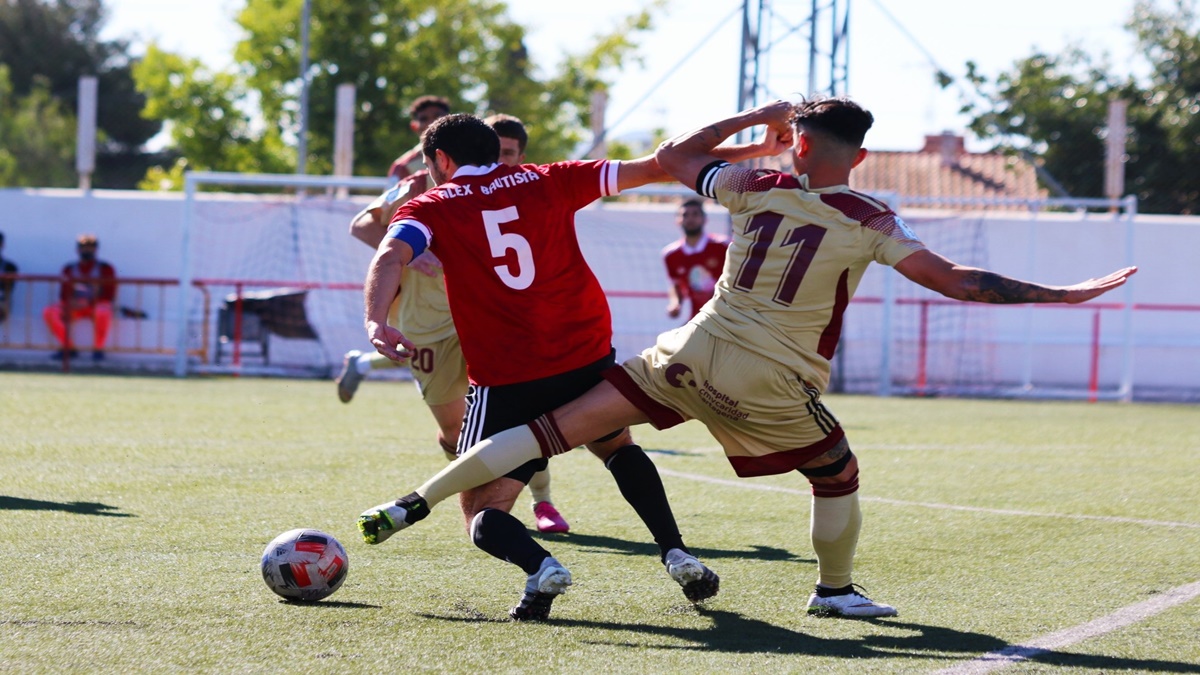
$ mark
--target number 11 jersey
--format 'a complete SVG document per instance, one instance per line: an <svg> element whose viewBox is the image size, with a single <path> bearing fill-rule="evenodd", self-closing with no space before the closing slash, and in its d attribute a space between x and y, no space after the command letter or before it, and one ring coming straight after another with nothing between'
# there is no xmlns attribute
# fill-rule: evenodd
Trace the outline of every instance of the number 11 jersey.
<svg viewBox="0 0 1200 675"><path fill-rule="evenodd" d="M701 329L794 369L800 376L823 392L828 385L831 359L841 335L843 314L870 261L892 266L924 246L908 226L884 204L843 185L810 190L807 178L773 171L753 171L715 162L699 178L700 193L716 199L731 212L733 236L714 300L702 309Z"/></svg>

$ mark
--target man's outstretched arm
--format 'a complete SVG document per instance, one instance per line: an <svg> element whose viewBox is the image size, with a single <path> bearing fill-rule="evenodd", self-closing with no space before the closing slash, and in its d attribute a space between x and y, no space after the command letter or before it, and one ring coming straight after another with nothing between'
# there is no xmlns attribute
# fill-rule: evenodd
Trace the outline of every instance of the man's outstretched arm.
<svg viewBox="0 0 1200 675"><path fill-rule="evenodd" d="M715 160L736 163L752 159L778 155L789 147L791 138L790 131L786 124L786 116L791 110L790 104L782 104L778 109L767 106L734 117L721 124L730 131L725 132L712 126L699 130L703 143L697 145L696 149L701 151L703 159L686 181L660 161L661 146L657 154L622 162L618 182L619 189L623 191L651 183L679 180L689 187L693 187L696 176L705 165ZM773 125L764 136L755 142L743 144L723 144L733 133L760 124ZM740 126L728 122L737 119ZM664 142L664 146L679 139ZM780 112L786 105L786 114Z"/></svg>
<svg viewBox="0 0 1200 675"><path fill-rule="evenodd" d="M918 284L954 299L994 304L1047 303L1077 304L1099 296L1122 285L1137 271L1136 267L1123 268L1104 277L1091 279L1070 286L1052 286L1018 280L991 271L959 265L931 251L923 250L914 253L895 265L895 269L907 278Z"/></svg>
<svg viewBox="0 0 1200 675"><path fill-rule="evenodd" d="M661 168L687 187L695 188L695 182L702 169L714 161L736 162L755 157L776 155L789 147L792 141L793 133L788 121L794 105L784 101L776 101L738 114L663 142L654 155ZM751 146L722 146L723 142L738 132L759 125L767 125L767 132L762 141Z"/></svg>

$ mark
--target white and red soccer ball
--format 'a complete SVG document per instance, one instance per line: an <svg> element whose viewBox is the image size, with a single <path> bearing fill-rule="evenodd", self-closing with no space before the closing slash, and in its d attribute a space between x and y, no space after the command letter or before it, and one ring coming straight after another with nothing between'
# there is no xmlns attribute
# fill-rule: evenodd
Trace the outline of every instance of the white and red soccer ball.
<svg viewBox="0 0 1200 675"><path fill-rule="evenodd" d="M342 584L348 571L349 563L347 554L341 544L331 535L316 529L294 529L281 534L268 544L262 555L261 570L266 585L274 592L285 599L295 601L318 601L334 593Z"/></svg>

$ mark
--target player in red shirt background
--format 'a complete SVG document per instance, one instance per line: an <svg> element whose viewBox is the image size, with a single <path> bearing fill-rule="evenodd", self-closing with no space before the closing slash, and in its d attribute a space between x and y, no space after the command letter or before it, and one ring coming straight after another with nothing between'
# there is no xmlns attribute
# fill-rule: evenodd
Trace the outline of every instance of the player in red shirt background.
<svg viewBox="0 0 1200 675"><path fill-rule="evenodd" d="M685 299L690 303L689 319L695 316L703 305L713 297L717 280L722 272L729 243L727 236L705 233L706 216L701 200L693 198L683 202L677 211L676 221L685 236L663 248L662 254L670 283L667 311L668 317L675 318L681 315L682 303Z"/></svg>
<svg viewBox="0 0 1200 675"><path fill-rule="evenodd" d="M600 381L600 373L615 363L609 308L603 291L580 251L574 227L574 213L598 198L668 178L651 156L627 162L605 160L508 167L498 164L499 143L490 127L474 116L458 114L439 119L422 135L424 158L438 186L404 205L393 217L391 230L371 263L366 282L367 333L379 353L402 359L413 346L399 331L386 325L387 311L405 265L428 247L443 263L451 313L456 322L472 386L459 447L463 449L498 431L531 422L556 406L579 395ZM524 597L509 613L515 619L546 619L553 599L571 584L570 572L529 536L524 526L508 513L523 484L547 463L536 459L464 493L459 500L475 544L495 557L517 564L528 576ZM655 466L623 427L587 444L612 473L622 493L653 534L668 572L694 603L717 593L719 578L686 550ZM358 522L367 543L380 543L396 530L427 515L430 504L415 493L365 511ZM766 154L756 146L728 148L728 157L735 161Z"/></svg>
<svg viewBox="0 0 1200 675"><path fill-rule="evenodd" d="M99 361L105 358L105 348L113 313L113 304L117 290L115 269L108 263L97 259L98 240L94 235L86 234L78 237L77 242L78 261L65 265L61 272L65 279L61 287L59 302L49 306L43 312L44 321L63 349L51 355L55 359L78 356L67 330L68 323L87 318L93 320L93 359Z"/></svg>

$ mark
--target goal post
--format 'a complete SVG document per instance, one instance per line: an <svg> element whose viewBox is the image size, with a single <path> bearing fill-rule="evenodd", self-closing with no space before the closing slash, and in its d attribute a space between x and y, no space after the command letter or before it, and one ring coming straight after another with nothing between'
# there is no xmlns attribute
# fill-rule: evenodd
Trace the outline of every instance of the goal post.
<svg viewBox="0 0 1200 675"><path fill-rule="evenodd" d="M954 301L898 278L896 271L873 265L847 313L847 331L834 364L834 382L841 390L885 395L955 395L1132 400L1135 338L1133 283L1109 296L1081 305L992 305ZM909 197L877 195L899 213L930 248L961 264L995 270L1007 275L1046 283L1071 283L1134 263L1136 199L1008 199Z"/></svg>
<svg viewBox="0 0 1200 675"><path fill-rule="evenodd" d="M198 243L198 204L202 188L221 186L238 189L255 188L260 190L268 188L289 190L293 193L277 195L280 204L298 204L310 199L321 199L330 205L333 212L345 218L336 233L344 240L349 240L348 230L349 218L366 205L368 198L351 198L328 194L318 197L310 196L307 190L330 192L340 189L380 192L395 182L384 178L255 174L224 172L187 172L184 183L184 209L182 222L177 344L174 374L181 378L189 373L189 344L192 334L190 327L194 313L187 291L200 277L196 262ZM253 245L251 239L241 241L226 241L210 248L228 253L237 247ZM299 279L289 275L277 280L289 282L301 281L301 285L347 282L346 278L336 281L325 280L317 281ZM293 208L290 212L292 233L299 233L300 212ZM269 280L270 275L257 274L251 262L251 269L242 278ZM331 256L338 255L337 251L330 251ZM361 287L361 271L358 279Z"/></svg>

